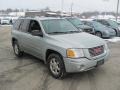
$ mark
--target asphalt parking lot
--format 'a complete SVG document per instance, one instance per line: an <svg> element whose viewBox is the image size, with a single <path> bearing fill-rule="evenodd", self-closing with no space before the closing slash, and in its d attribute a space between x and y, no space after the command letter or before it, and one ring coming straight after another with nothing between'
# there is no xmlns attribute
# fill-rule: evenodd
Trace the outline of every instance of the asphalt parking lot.
<svg viewBox="0 0 120 90"><path fill-rule="evenodd" d="M120 90L120 47L120 42L109 42L108 44L111 52L109 61L100 67L93 70L81 73L71 74L68 75L65 79L61 80L57 80L52 77L51 76L48 71L45 65L38 59L30 55L24 55L24 57L20 58L15 57L15 56L12 49L11 42L11 27L9 26L0 26L0 90Z"/></svg>

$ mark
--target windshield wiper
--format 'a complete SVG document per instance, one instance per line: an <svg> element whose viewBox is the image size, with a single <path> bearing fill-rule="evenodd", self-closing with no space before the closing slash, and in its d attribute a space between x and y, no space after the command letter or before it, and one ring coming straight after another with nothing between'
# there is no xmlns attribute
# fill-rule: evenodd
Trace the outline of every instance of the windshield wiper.
<svg viewBox="0 0 120 90"><path fill-rule="evenodd" d="M65 32L68 33L78 33L82 31L67 31L69 32Z"/></svg>
<svg viewBox="0 0 120 90"><path fill-rule="evenodd" d="M63 34L67 32L49 32L51 33L47 33L50 34Z"/></svg>
<svg viewBox="0 0 120 90"><path fill-rule="evenodd" d="M66 32L51 32L47 34L61 34L74 33L78 33L82 31L68 31Z"/></svg>

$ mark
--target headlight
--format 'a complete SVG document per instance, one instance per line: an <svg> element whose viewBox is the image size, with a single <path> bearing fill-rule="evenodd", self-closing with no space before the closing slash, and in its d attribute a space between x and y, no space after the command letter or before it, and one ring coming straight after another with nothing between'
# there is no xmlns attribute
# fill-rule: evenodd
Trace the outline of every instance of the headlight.
<svg viewBox="0 0 120 90"><path fill-rule="evenodd" d="M77 58L84 57L84 53L82 49L67 49L67 57L70 58Z"/></svg>

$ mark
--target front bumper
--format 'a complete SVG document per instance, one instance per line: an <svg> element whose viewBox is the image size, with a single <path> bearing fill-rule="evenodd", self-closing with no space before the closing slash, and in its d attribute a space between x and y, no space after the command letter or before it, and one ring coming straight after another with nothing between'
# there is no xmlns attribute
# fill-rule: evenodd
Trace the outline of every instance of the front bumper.
<svg viewBox="0 0 120 90"><path fill-rule="evenodd" d="M109 38L117 36L116 35L116 33L103 33L103 37L105 38Z"/></svg>
<svg viewBox="0 0 120 90"><path fill-rule="evenodd" d="M96 59L90 60L86 58L75 59L65 58L64 59L65 66L66 70L66 72L81 72L90 70L96 67L98 61L104 60L105 63L108 59L109 53L108 51L105 55Z"/></svg>

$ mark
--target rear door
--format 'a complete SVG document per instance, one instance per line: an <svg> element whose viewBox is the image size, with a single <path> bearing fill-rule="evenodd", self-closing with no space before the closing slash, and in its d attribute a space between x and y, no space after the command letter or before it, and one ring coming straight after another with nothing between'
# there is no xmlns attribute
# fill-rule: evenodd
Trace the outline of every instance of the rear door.
<svg viewBox="0 0 120 90"><path fill-rule="evenodd" d="M21 34L20 27L23 22L23 19L20 19L16 20L16 21L13 26L12 35L12 37L17 39L20 46L21 46Z"/></svg>
<svg viewBox="0 0 120 90"><path fill-rule="evenodd" d="M29 19L24 19L20 25L19 28L19 44L22 50L26 52L26 51L30 50L28 49L28 45L27 42L28 44L27 38L28 32L27 34L28 28L30 21Z"/></svg>

